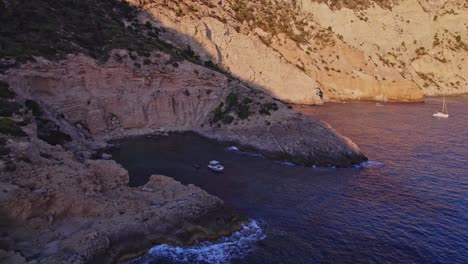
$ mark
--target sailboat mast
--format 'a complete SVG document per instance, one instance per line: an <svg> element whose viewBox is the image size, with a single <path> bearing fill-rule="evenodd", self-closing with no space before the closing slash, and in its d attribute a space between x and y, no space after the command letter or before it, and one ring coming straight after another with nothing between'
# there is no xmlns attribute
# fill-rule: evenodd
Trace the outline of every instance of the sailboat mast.
<svg viewBox="0 0 468 264"><path fill-rule="evenodd" d="M445 100L445 97L443 97L443 107L442 112L444 113L448 113L448 111Z"/></svg>

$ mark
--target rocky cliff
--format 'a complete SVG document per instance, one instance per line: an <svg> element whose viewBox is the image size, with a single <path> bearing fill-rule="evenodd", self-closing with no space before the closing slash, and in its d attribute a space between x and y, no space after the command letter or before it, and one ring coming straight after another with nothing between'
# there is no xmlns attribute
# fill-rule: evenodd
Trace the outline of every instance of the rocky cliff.
<svg viewBox="0 0 468 264"><path fill-rule="evenodd" d="M468 92L467 62L468 48L467 40L468 7L466 1L421 1L413 0L391 1L321 1L313 0L291 1L248 1L244 0L226 1L179 1L127 0L132 4L148 12L139 14L139 19L171 29L160 36L177 46L184 47L188 45L205 59L212 61L219 66L246 81L249 85L266 90L275 97L295 103L319 104L323 101L348 100L406 101L421 101L425 95L454 95ZM324 97L317 97L321 91Z"/></svg>
<svg viewBox="0 0 468 264"><path fill-rule="evenodd" d="M37 58L36 62L24 64L18 68L8 70L3 77L22 97L36 100L58 113L62 114L67 121L97 137L110 136L114 138L119 137L165 131L181 131L192 130L211 138L223 141L233 141L246 148L261 152L269 156L307 165L328 165L347 166L359 162L364 158L357 147L346 138L339 135L329 126L320 121L300 115L283 103L276 101L267 93L247 87L241 82L223 74L187 61L177 59L166 53L155 52L144 58L131 59L132 54L125 50L114 50L108 62L98 64L95 60L83 55L69 55L65 60L53 61ZM136 67L134 62L140 60L150 61Z"/></svg>

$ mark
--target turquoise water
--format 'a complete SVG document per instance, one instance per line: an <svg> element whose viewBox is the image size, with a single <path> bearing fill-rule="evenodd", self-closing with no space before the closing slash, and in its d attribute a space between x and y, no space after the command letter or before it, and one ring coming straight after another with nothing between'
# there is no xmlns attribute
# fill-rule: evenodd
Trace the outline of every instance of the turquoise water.
<svg viewBox="0 0 468 264"><path fill-rule="evenodd" d="M311 168L276 162L260 156L235 151L192 134L175 135L161 138L135 138L124 141L121 148L113 153L114 157L130 171L133 186L144 184L150 174L156 173L168 175L186 184L192 183L223 199L227 205L248 216L252 220L241 232L214 242L201 243L192 247L155 246L149 253L135 261L135 263L397 263L468 263L468 97L447 98L450 119L435 119L431 114L441 107L441 98L429 98L425 104L387 104L381 108L370 102L355 102L343 104L329 104L319 107L298 108L305 114L320 118L357 143L371 161L354 168L341 169L325 168ZM227 169L220 174L209 171L205 165L212 159L220 160Z"/></svg>

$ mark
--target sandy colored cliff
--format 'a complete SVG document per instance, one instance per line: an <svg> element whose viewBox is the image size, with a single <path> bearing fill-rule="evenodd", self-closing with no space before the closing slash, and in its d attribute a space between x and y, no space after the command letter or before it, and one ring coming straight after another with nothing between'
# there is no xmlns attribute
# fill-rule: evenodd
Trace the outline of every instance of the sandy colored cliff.
<svg viewBox="0 0 468 264"><path fill-rule="evenodd" d="M127 0L145 11L138 18L170 29L161 36L181 48L189 46L205 60L209 60L255 87L263 89L279 99L300 104L319 104L323 101L360 100L393 101L422 101L425 95L454 95L468 93L467 58L468 53L467 36L468 11L466 1L420 1L414 0L392 1L319 1L313 0L291 1L185 1ZM324 94L323 98L317 97L319 90Z"/></svg>

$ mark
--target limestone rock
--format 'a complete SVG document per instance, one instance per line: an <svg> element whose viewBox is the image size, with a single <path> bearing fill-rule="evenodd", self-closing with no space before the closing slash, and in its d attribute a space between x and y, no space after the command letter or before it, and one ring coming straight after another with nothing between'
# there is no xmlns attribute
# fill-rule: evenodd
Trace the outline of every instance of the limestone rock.
<svg viewBox="0 0 468 264"><path fill-rule="evenodd" d="M128 172L113 160L89 160L85 162L90 168L91 173L95 175L103 189L105 191L111 190L120 186L127 185L129 181L129 177Z"/></svg>
<svg viewBox="0 0 468 264"><path fill-rule="evenodd" d="M228 1L212 6L204 2L166 4L136 0L126 0L145 11L140 14L139 19L169 29L160 37L185 50L188 44L203 60L209 60L253 86L269 92L273 97L299 104L320 104L324 101L365 100L418 102L423 100L425 95L453 95L467 93L468 44L466 23L468 8L466 1L457 0L441 2L412 0L390 1L385 0L345 1L304 0L298 1L238 1L234 4ZM320 90L324 99L317 95ZM183 10L179 14L173 10Z"/></svg>

